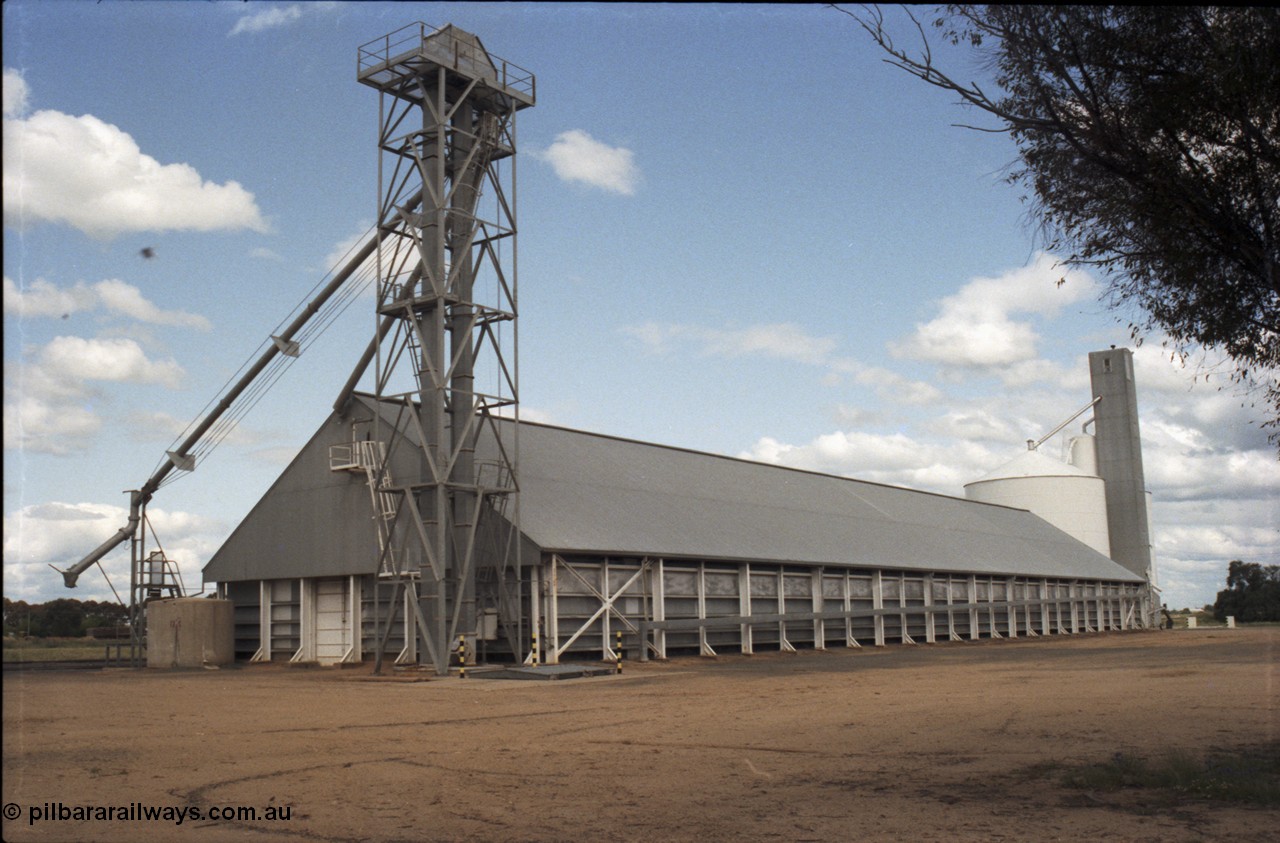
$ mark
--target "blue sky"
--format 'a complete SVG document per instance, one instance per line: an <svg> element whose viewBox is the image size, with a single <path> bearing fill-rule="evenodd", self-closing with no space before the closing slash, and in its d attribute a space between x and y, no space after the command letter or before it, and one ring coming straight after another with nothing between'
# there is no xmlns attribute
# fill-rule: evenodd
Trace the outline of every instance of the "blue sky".
<svg viewBox="0 0 1280 843"><path fill-rule="evenodd" d="M518 123L521 413L535 420L957 495L1088 401L1087 352L1128 342L1128 315L1106 309L1101 279L1057 266L1028 223L1020 189L1004 181L1016 152L1008 137L956 127L982 119L888 65L848 17L820 6L739 5L5 2L4 6L4 594L12 599L109 598L103 575L91 571L71 593L47 566L72 564L125 523L126 489L141 486L179 434L374 220L378 94L355 81L357 46L417 20L474 31L491 52L536 74L538 102ZM1280 564L1280 469L1248 397L1225 387L1227 369L1211 349L1177 366L1153 335L1135 353L1160 579L1170 606L1211 603L1231 559ZM374 328L371 299L356 299L196 471L163 488L148 509L159 539L189 581L322 421ZM984 78L967 55L940 51L959 77ZM113 583L128 586L127 559L119 552L104 562ZM902 39L913 33L897 11L889 17ZM1060 436L1041 448L1058 456Z"/></svg>

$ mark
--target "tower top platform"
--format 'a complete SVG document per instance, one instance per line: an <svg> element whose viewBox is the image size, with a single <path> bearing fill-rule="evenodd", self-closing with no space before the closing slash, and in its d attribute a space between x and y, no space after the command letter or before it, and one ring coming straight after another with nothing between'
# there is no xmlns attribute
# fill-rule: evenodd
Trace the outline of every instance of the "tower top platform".
<svg viewBox="0 0 1280 843"><path fill-rule="evenodd" d="M413 87L407 84L412 79L419 78L433 67L442 67L466 82L477 81L495 94L507 96L516 110L529 107L536 102L536 79L530 71L488 53L478 37L452 25L436 28L421 22L416 22L363 45L358 50L357 80L371 87L411 99L415 98Z"/></svg>

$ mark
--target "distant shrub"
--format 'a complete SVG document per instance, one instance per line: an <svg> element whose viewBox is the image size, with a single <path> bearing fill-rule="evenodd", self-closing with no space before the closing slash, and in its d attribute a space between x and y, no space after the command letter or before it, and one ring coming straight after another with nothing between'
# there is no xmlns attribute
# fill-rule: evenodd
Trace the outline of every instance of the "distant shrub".
<svg viewBox="0 0 1280 843"><path fill-rule="evenodd" d="M1273 565L1264 567L1257 563L1247 563L1234 559L1229 564L1226 589L1218 593L1213 609L1214 618L1223 622L1227 616L1233 616L1238 622L1269 622L1280 621L1280 566Z"/></svg>

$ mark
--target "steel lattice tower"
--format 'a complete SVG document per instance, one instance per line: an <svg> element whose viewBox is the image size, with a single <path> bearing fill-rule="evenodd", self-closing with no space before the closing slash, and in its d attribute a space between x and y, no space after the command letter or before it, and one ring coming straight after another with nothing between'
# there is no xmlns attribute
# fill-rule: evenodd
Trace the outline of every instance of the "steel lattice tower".
<svg viewBox="0 0 1280 843"><path fill-rule="evenodd" d="M473 659L481 610L492 605L501 619L515 655L521 651L515 448L503 448L493 419L496 413L519 418L516 355L515 191L516 113L535 104L535 77L523 69L489 55L477 37L449 25L439 30L418 22L359 48L358 80L380 91L379 166L378 330L359 370L375 361L375 394L384 412L408 423L392 425L375 497L391 502L379 520L379 583L394 585L393 608L404 593L418 633L406 649L422 648L438 673L446 673L460 637L467 640L467 658ZM390 477L386 470L396 449L416 449L420 469L414 478ZM488 424L499 447L497 460L478 461L475 453L478 433ZM391 622L380 632L379 657Z"/></svg>

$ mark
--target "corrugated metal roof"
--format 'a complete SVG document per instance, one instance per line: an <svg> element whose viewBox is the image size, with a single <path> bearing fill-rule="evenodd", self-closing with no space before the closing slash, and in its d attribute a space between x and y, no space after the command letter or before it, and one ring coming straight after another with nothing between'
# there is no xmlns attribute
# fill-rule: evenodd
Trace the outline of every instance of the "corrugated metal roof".
<svg viewBox="0 0 1280 843"><path fill-rule="evenodd" d="M528 422L520 424L521 529L542 551L581 554L643 555L683 558L1142 582L1140 578L1030 512L975 501ZM351 419L332 415L204 569L206 581L342 575L372 570L375 545L363 475L329 471L328 446L349 439ZM493 434L484 429L477 457L493 458ZM372 414L378 406L368 396L356 395L356 402ZM511 439L515 425L510 421L497 422L502 438ZM383 420L394 425L394 412L383 407Z"/></svg>
<svg viewBox="0 0 1280 843"><path fill-rule="evenodd" d="M1141 581L1113 561L1027 511L946 496L533 423L520 424L521 529L543 551L761 561L846 566ZM480 457L493 448L491 442L481 442ZM510 435L511 422L501 423L504 438Z"/></svg>

